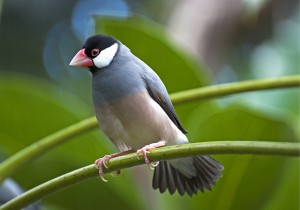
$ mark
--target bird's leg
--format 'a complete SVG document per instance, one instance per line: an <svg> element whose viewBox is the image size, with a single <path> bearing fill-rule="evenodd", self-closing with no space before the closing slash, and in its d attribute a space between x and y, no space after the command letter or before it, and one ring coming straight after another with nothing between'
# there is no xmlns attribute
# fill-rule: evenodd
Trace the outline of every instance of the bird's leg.
<svg viewBox="0 0 300 210"><path fill-rule="evenodd" d="M143 154L144 159L146 164L149 165L151 163L147 156L147 153L149 153L149 150L164 146L166 145L166 141L161 140L161 141L147 145L142 148L138 150L137 151L138 156L139 154ZM159 163L155 163L152 167L156 167L158 164Z"/></svg>
<svg viewBox="0 0 300 210"><path fill-rule="evenodd" d="M96 168L100 169L99 170L99 174L101 179L105 182L107 182L108 181L104 178L103 165L106 169L107 167L108 169L107 162L108 161L113 158L128 154L133 152L133 150L129 150L121 152L108 155L106 155L103 157L96 160L95 163ZM117 172L116 170L116 175L119 175L121 173L119 169Z"/></svg>

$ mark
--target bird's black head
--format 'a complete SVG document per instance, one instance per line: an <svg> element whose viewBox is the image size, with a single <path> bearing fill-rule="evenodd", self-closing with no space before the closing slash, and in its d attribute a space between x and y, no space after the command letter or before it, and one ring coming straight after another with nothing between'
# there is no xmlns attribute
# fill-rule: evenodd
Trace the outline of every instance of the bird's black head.
<svg viewBox="0 0 300 210"><path fill-rule="evenodd" d="M101 51L106 49L110 47L114 44L117 43L117 40L111 36L101 35L98 34L90 37L87 39L83 47L85 50L86 55L91 58L95 58Z"/></svg>
<svg viewBox="0 0 300 210"><path fill-rule="evenodd" d="M70 63L71 66L73 66L88 67L92 72L98 69L103 68L109 65L112 61L118 50L119 46L119 42L113 37L105 35L94 35L87 39L83 47L74 57Z"/></svg>

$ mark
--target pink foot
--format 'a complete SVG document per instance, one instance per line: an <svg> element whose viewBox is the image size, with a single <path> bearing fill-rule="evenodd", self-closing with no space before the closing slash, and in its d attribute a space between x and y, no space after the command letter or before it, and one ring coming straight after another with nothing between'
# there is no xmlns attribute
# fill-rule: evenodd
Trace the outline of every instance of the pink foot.
<svg viewBox="0 0 300 210"><path fill-rule="evenodd" d="M166 145L166 142L164 141L160 141L158 142L149 144L138 150L137 151L138 156L139 154L143 154L144 159L146 164L149 165L150 165L151 162L150 161L147 156L147 153L149 153L149 150L164 146Z"/></svg>
<svg viewBox="0 0 300 210"><path fill-rule="evenodd" d="M132 150L128 150L126 151L125 151L109 155L105 155L104 157L100 158L95 161L95 165L99 170L99 174L101 179L105 182L107 182L108 181L104 178L103 165L106 168L108 168L107 164L107 160L108 161L113 158L128 154L133 152ZM121 173L120 170L117 170L115 175L117 176L118 175Z"/></svg>
<svg viewBox="0 0 300 210"><path fill-rule="evenodd" d="M114 157L111 155L105 155L105 156L96 160L95 163L96 167L99 169L99 174L101 179L105 182L106 182L108 181L104 178L103 165L106 168L108 168L106 164L108 160L109 160Z"/></svg>

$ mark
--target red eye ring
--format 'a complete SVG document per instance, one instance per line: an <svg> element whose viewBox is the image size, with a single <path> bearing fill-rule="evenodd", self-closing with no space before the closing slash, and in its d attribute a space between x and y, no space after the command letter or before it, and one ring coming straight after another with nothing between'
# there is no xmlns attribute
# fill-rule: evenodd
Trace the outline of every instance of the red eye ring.
<svg viewBox="0 0 300 210"><path fill-rule="evenodd" d="M98 51L100 50L96 48L91 51L91 55L94 57L98 55L100 51Z"/></svg>

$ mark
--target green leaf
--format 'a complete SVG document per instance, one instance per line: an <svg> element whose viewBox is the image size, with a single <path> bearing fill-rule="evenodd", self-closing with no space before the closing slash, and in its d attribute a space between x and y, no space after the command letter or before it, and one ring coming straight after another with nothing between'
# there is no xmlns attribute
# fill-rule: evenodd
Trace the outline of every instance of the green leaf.
<svg viewBox="0 0 300 210"><path fill-rule="evenodd" d="M88 106L77 97L69 93L54 85L42 80L23 75L7 74L1 74L0 81L0 94L3 99L0 104L0 123L1 127L0 134L0 148L1 157L8 156L16 152L37 140L47 135L87 117L93 113L92 107ZM91 163L97 158L101 157L106 154L111 153L109 142L104 136L97 131L73 139L73 140L63 144L37 159L14 175L13 177L23 188L28 189L33 187L57 176ZM137 194L131 184L133 182L132 177L124 174L118 178L108 183L104 183L98 178L76 186L53 195L45 199L45 204L51 206L64 209L91 209L100 204L98 198L103 197L102 206L109 205L116 208L121 208L139 209L141 202L132 203L127 198L135 198ZM116 198L120 202L114 202Z"/></svg>

